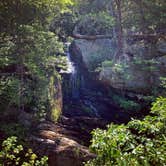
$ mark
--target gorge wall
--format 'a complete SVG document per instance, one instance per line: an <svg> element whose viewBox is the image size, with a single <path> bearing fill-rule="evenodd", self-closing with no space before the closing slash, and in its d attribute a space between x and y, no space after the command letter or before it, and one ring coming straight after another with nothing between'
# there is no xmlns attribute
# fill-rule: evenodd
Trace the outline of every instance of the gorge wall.
<svg viewBox="0 0 166 166"><path fill-rule="evenodd" d="M111 86L116 89L122 89L127 91L131 91L135 93L150 93L154 87L159 87L160 83L160 78L166 75L166 38L141 38L125 37L123 43L123 52L120 57L117 57L116 54L118 50L116 39L117 38L105 39L88 40L84 39L75 39L71 47L71 51L74 57L82 56L83 62L89 72L97 72L97 80L105 85Z"/></svg>

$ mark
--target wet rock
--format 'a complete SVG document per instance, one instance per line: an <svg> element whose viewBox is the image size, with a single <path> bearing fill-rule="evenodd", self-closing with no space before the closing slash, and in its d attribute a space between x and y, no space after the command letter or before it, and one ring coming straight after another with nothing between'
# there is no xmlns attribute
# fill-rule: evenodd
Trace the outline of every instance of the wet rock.
<svg viewBox="0 0 166 166"><path fill-rule="evenodd" d="M157 49L160 53L165 54L166 54L166 40L162 39L158 41L157 44Z"/></svg>

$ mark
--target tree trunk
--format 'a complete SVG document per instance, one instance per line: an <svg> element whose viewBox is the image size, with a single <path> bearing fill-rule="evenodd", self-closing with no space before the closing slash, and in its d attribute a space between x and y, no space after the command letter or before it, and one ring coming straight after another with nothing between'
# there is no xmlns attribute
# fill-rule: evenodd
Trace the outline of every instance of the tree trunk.
<svg viewBox="0 0 166 166"><path fill-rule="evenodd" d="M123 49L123 31L122 24L121 9L121 0L115 0L117 11L117 33L118 43L117 41L118 45L118 51L116 55L118 57L120 57L121 53L122 55Z"/></svg>

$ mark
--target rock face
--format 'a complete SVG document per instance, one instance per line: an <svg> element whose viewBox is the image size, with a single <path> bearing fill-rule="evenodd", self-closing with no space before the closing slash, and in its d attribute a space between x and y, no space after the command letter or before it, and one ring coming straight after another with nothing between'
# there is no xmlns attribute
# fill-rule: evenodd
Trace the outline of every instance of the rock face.
<svg viewBox="0 0 166 166"><path fill-rule="evenodd" d="M77 57L82 56L82 60L87 68L90 70L94 70L97 66L97 63L101 63L103 60L104 59L113 59L114 55L117 50L116 48L117 48L115 40L105 39L88 40L82 39L78 39L74 41L71 46L70 49L73 54L73 58L76 58L77 60Z"/></svg>
<svg viewBox="0 0 166 166"><path fill-rule="evenodd" d="M76 118L71 118L61 117L59 123L55 124L51 122L47 121L45 121L39 124L38 125L32 132L30 138L29 136L29 140L35 152L40 155L44 155L48 156L49 160L49 166L82 166L84 161L85 162L94 158L95 154L90 153L87 147L82 144L82 143L86 144L86 140L89 144L90 136L90 131L96 127L103 127L107 124L99 119L91 118L80 117Z"/></svg>
<svg viewBox="0 0 166 166"><path fill-rule="evenodd" d="M92 40L76 39L72 45L71 48L74 57L82 56L83 62L89 71L95 70L99 65L101 66L100 71L98 77L98 81L113 87L117 89L121 89L138 93L147 93L152 91L152 88L160 86L160 77L166 76L166 39L154 39L156 40L140 39L137 40L132 38L128 39L126 38L124 41L124 49L123 53L120 58L115 56L118 50L116 43L116 41L113 37L112 39L102 39ZM105 61L107 63L102 63Z"/></svg>
<svg viewBox="0 0 166 166"><path fill-rule="evenodd" d="M161 39L163 40L159 40L157 43L157 51L163 54L166 54L166 44L165 40Z"/></svg>

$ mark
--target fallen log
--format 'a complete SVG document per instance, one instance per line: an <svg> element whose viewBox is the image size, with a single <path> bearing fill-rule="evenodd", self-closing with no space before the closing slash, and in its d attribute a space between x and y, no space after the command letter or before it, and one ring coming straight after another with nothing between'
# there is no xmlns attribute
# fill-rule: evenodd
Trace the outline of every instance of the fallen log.
<svg viewBox="0 0 166 166"><path fill-rule="evenodd" d="M78 39L92 40L101 39L112 38L112 35L85 35L77 34L73 34L73 38Z"/></svg>
<svg viewBox="0 0 166 166"><path fill-rule="evenodd" d="M127 38L133 38L141 40L142 39L146 39L144 40L149 39L157 39L161 38L166 39L166 34L133 34L131 35L126 35Z"/></svg>
<svg viewBox="0 0 166 166"><path fill-rule="evenodd" d="M73 31L73 33L72 37L76 39L80 39L91 40L102 39L111 38L114 36L110 35L106 34L108 35L82 35L78 33L78 27L76 26Z"/></svg>

